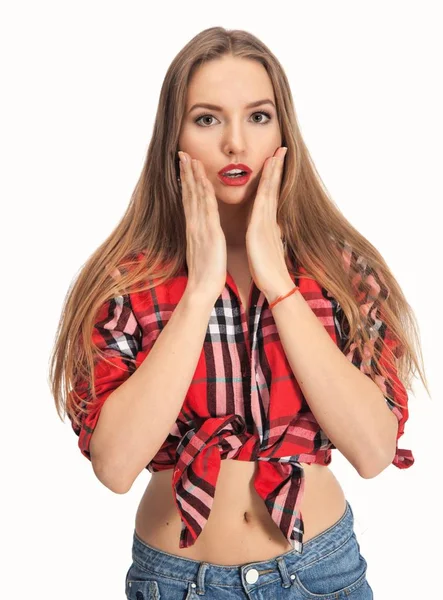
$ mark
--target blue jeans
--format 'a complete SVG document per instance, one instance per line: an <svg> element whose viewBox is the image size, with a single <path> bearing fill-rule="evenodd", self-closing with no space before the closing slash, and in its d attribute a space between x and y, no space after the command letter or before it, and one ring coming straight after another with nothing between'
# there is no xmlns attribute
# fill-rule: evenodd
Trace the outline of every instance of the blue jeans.
<svg viewBox="0 0 443 600"><path fill-rule="evenodd" d="M159 550L143 542L134 531L132 553L133 561L126 575L125 589L128 600L197 600L204 598L211 600L338 600L373 600L373 592L366 578L367 563L361 553L354 529L354 517L350 504L346 501L346 510L340 519L328 529L305 542L302 553L291 550L270 560L231 566L226 566L184 558Z"/></svg>

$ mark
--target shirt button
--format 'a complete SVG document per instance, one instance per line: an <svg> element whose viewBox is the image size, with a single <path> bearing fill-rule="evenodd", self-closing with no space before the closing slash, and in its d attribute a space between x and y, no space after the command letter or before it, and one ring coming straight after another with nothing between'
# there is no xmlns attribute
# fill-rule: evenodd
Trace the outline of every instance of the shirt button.
<svg viewBox="0 0 443 600"><path fill-rule="evenodd" d="M251 584L255 583L258 580L259 576L258 572L256 569L252 569L247 572L245 577L247 582Z"/></svg>

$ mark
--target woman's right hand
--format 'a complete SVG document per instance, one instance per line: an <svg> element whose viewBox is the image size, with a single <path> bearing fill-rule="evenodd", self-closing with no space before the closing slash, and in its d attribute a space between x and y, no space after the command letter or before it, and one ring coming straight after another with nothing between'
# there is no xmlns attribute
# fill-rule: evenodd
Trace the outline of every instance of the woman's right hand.
<svg viewBox="0 0 443 600"><path fill-rule="evenodd" d="M202 163L185 152L179 152L179 157L184 155L188 161L184 165L180 159L180 175L182 191L182 197L186 222L186 230L187 244L186 257L188 269L188 282L186 290L192 293L197 293L214 303L221 293L226 283L227 267L227 253L225 236L221 226L217 202L213 186L207 177Z"/></svg>

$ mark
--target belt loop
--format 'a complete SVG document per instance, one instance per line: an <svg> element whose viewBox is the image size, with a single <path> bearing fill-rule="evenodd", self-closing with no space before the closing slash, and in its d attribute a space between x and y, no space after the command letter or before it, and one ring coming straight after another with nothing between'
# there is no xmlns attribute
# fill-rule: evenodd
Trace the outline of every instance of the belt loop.
<svg viewBox="0 0 443 600"><path fill-rule="evenodd" d="M281 587L288 588L292 585L290 580L289 577L286 565L284 558L284 556L280 556L276 558L277 563L282 579L283 582Z"/></svg>
<svg viewBox="0 0 443 600"><path fill-rule="evenodd" d="M208 567L209 567L209 563L201 562L199 568L197 576L197 586L196 593L200 595L204 595L205 593L205 587L204 583L205 577L205 573Z"/></svg>

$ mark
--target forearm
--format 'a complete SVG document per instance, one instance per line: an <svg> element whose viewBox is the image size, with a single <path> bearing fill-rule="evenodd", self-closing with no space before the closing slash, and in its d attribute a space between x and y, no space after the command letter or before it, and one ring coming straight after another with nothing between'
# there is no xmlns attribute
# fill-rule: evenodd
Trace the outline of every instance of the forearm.
<svg viewBox="0 0 443 600"><path fill-rule="evenodd" d="M200 297L185 292L148 355L133 374L110 395L103 405L97 425L91 440L91 452L95 473L102 483L117 493L123 493L129 490L133 482L155 455L169 433L181 409L201 353L212 307L211 303Z"/></svg>
<svg viewBox="0 0 443 600"><path fill-rule="evenodd" d="M394 457L398 420L387 405L382 392L375 383L348 360L331 338L300 292L298 291L275 305L272 312L287 359L309 406L318 423L329 439L351 463L362 477L374 477L391 463ZM265 296L270 303L293 288L294 282L290 279Z"/></svg>

